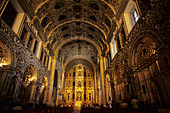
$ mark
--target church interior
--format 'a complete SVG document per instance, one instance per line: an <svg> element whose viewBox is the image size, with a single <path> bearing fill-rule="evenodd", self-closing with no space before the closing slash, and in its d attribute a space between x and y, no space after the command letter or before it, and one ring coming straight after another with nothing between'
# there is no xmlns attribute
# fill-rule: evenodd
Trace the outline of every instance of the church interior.
<svg viewBox="0 0 170 113"><path fill-rule="evenodd" d="M83 113L90 112L99 113L103 112L110 113L115 112L134 113L139 111L144 112L170 113L170 37L170 6L169 0L1 0L0 3L0 112L9 113L21 112L30 113ZM133 105L137 105L136 109Z"/></svg>

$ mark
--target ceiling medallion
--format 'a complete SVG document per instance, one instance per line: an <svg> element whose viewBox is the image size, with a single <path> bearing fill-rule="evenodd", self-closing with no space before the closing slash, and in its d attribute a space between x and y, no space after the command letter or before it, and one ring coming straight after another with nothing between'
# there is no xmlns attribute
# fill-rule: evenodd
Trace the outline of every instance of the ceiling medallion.
<svg viewBox="0 0 170 113"><path fill-rule="evenodd" d="M94 32L95 32L95 29L93 27L89 27L90 30Z"/></svg>
<svg viewBox="0 0 170 113"><path fill-rule="evenodd" d="M78 13L75 17L75 18L80 19L81 17Z"/></svg>
<svg viewBox="0 0 170 113"><path fill-rule="evenodd" d="M88 34L89 37L93 39L94 39L94 36L90 34Z"/></svg>
<svg viewBox="0 0 170 113"><path fill-rule="evenodd" d="M98 21L97 20L95 16L89 16L90 19L94 21Z"/></svg>
<svg viewBox="0 0 170 113"><path fill-rule="evenodd" d="M65 19L67 17L64 15L60 15L58 19L58 21L61 21Z"/></svg>
<svg viewBox="0 0 170 113"><path fill-rule="evenodd" d="M66 34L62 37L65 38L69 36L69 34Z"/></svg>
<svg viewBox="0 0 170 113"><path fill-rule="evenodd" d="M91 2L90 7L95 10L99 10L100 9L98 5L94 3L92 3Z"/></svg>
<svg viewBox="0 0 170 113"><path fill-rule="evenodd" d="M80 25L80 22L76 22L76 25Z"/></svg>
<svg viewBox="0 0 170 113"><path fill-rule="evenodd" d="M59 2L57 3L56 3L54 7L55 9L59 9L63 7L64 5L64 3L63 2Z"/></svg>
<svg viewBox="0 0 170 113"><path fill-rule="evenodd" d="M62 31L64 31L68 29L68 26L64 26L61 30Z"/></svg>
<svg viewBox="0 0 170 113"><path fill-rule="evenodd" d="M76 12L80 12L82 10L82 6L76 5L74 6L73 7L74 11Z"/></svg>

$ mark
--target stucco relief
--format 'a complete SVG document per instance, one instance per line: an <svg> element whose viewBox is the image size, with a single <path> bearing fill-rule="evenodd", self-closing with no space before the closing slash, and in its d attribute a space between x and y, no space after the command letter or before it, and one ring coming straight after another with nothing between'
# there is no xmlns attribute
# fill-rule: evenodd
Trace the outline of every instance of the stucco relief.
<svg viewBox="0 0 170 113"><path fill-rule="evenodd" d="M63 65L68 59L79 56L90 59L91 60L95 63L96 63L97 57L97 51L94 46L87 42L81 41L74 41L76 42L69 43L63 46L60 50L58 56L58 63L61 65Z"/></svg>

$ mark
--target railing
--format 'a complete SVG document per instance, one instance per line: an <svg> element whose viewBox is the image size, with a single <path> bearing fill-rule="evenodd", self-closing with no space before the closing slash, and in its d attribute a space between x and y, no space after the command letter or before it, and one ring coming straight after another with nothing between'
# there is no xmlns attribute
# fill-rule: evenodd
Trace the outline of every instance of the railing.
<svg viewBox="0 0 170 113"><path fill-rule="evenodd" d="M6 24L4 20L0 17L0 30L6 33L6 34L9 38L10 41L11 39L12 43L13 41L15 45L16 43L16 45L21 47L25 49L30 53L31 53L31 56L34 56L34 60L40 65L42 65L41 62L36 56L29 48L25 47L22 41L21 39L20 41L20 39L14 31ZM50 71L44 67L46 71L50 74ZM27 27L29 27L28 25ZM31 30L30 32L32 32Z"/></svg>

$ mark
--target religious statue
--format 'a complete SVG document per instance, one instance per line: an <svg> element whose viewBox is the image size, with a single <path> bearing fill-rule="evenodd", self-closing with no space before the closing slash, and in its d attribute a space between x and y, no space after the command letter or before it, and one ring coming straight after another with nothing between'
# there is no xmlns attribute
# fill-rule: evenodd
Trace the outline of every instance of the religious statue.
<svg viewBox="0 0 170 113"><path fill-rule="evenodd" d="M78 82L78 87L81 87L81 81Z"/></svg>
<svg viewBox="0 0 170 113"><path fill-rule="evenodd" d="M77 94L77 98L76 99L77 101L81 101L82 100L81 97L81 93L80 90Z"/></svg>

